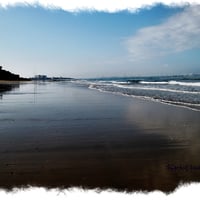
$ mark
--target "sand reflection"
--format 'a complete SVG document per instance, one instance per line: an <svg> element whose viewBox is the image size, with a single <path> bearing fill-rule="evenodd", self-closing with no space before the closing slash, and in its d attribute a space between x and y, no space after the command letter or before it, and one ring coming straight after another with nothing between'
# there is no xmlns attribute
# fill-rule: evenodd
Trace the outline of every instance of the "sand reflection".
<svg viewBox="0 0 200 200"><path fill-rule="evenodd" d="M180 181L200 181L199 157L200 149L199 141L200 127L199 123L200 113L176 107L104 93L64 83L52 83L35 85L31 83L20 87L16 95L12 95L2 100L3 104L0 127L0 187L10 187L29 184L48 187L63 187L78 186L90 188L108 188L133 191L134 190L153 190L157 189L167 191L175 189Z"/></svg>
<svg viewBox="0 0 200 200"><path fill-rule="evenodd" d="M138 137L140 139L137 144L140 148L140 152L144 152L144 158L151 161L144 162L144 166L141 165L141 176L147 176L144 174L151 174L147 180L151 180L156 184L165 184L169 186L179 182L198 181L200 180L200 160L198 155L200 154L200 126L199 122L200 116L200 112L190 110L172 106L160 104L153 102L137 100L135 103L129 104L126 114L126 120L128 124L138 128L141 132Z"/></svg>

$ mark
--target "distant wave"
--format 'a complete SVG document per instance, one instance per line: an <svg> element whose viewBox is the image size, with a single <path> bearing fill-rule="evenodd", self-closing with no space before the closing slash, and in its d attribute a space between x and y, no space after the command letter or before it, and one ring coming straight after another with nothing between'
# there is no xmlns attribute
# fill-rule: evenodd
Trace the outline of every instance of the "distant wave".
<svg viewBox="0 0 200 200"><path fill-rule="evenodd" d="M159 81L151 81L153 82L145 81L141 81L138 83L145 84L169 84L168 80L167 82L165 81L157 82Z"/></svg>
<svg viewBox="0 0 200 200"><path fill-rule="evenodd" d="M91 85L90 84L89 89L99 90L98 91L107 93L111 93L124 96L128 97L132 97L137 98L149 100L162 103L171 105L183 107L189 109L196 111L200 111L200 104L198 103L193 103L177 101L170 101L170 100L154 98L149 96L142 95L138 95L128 94L117 91L111 91L105 90L101 88L97 88L93 86L95 85Z"/></svg>
<svg viewBox="0 0 200 200"><path fill-rule="evenodd" d="M125 81L97 81L96 83L110 84L127 84L127 82Z"/></svg>
<svg viewBox="0 0 200 200"><path fill-rule="evenodd" d="M163 88L147 87L138 87L129 85L125 86L115 84L113 85L120 88L129 89L143 90L147 90L162 91L170 92L179 93L194 94L200 94L200 92L193 91L179 90Z"/></svg>
<svg viewBox="0 0 200 200"><path fill-rule="evenodd" d="M196 86L200 87L200 82L183 82L173 81L169 81L169 84L175 85L188 86Z"/></svg>
<svg viewBox="0 0 200 200"><path fill-rule="evenodd" d="M168 79L165 77L145 77L137 78L139 77L127 78L117 78L95 79L81 80L77 80L74 82L82 85L80 86L85 86L91 89L95 89L99 91L104 92L119 94L125 96L130 96L139 97L173 105L188 107L188 108L198 110L200 111L200 80L193 79L197 76L189 78L183 77L168 77Z"/></svg>
<svg viewBox="0 0 200 200"><path fill-rule="evenodd" d="M127 80L127 83L135 83L133 84L139 83L142 81L140 80Z"/></svg>
<svg viewBox="0 0 200 200"><path fill-rule="evenodd" d="M187 86L195 86L200 87L200 82L185 82L175 81L171 80L173 81L163 81L159 82L155 81L141 81L138 83L145 84L161 84L159 85L164 84L176 85Z"/></svg>

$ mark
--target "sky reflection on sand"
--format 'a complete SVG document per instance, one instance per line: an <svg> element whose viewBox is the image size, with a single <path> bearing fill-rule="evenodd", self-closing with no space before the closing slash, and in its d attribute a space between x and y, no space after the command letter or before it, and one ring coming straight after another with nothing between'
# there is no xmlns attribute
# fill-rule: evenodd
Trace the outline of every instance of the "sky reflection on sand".
<svg viewBox="0 0 200 200"><path fill-rule="evenodd" d="M200 165L199 158L200 148L199 139L200 127L199 123L200 113L190 110L139 99L103 93L68 83L41 83L36 85L32 83L20 85L19 89L8 92L1 101L0 116L0 165L1 187L6 187L30 184L53 187L60 186L82 186L92 188L110 188L132 190L150 190L159 189L166 191L174 189L180 181L200 181L200 170L195 170L189 167ZM189 170L185 170L179 167L187 165Z"/></svg>

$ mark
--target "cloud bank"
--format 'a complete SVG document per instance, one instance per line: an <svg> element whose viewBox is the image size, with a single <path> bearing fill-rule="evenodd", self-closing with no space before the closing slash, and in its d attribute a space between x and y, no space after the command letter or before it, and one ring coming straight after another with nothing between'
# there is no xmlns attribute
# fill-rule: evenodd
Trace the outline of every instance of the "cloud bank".
<svg viewBox="0 0 200 200"><path fill-rule="evenodd" d="M180 0L144 0L140 1L130 0L98 0L72 0L74 1L68 0L16 0L0 0L0 5L3 7L11 6L15 6L17 4L34 5L38 5L43 6L43 7L52 9L53 8L63 9L63 10L72 12L84 10L94 10L98 11L115 12L123 10L135 11L141 8L151 6L157 3L162 3L166 5L173 6L181 6L189 3L192 4L196 4L200 3L198 0L190 0L186 1Z"/></svg>
<svg viewBox="0 0 200 200"><path fill-rule="evenodd" d="M154 58L165 55L182 52L186 50L192 50L190 49L200 48L200 5L186 7L184 11L169 18L161 24L154 26L146 27L138 30L136 34L132 36L125 40L126 47L127 47L131 57L131 59L136 60L141 60L145 59Z"/></svg>

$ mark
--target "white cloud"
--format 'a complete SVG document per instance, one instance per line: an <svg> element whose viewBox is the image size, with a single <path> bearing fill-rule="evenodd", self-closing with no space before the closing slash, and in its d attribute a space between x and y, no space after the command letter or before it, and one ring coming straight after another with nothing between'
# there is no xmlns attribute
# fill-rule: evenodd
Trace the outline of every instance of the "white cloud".
<svg viewBox="0 0 200 200"><path fill-rule="evenodd" d="M130 53L131 59L136 60L141 60L149 58L154 58L156 57L173 53L181 52L195 48L200 48L200 5L192 5L194 6L186 7L184 11L169 18L163 23L158 25L144 28L138 30L136 34L127 39L126 39L125 43Z"/></svg>
<svg viewBox="0 0 200 200"><path fill-rule="evenodd" d="M68 11L89 10L94 10L101 11L114 12L127 9L127 10L134 11L139 9L145 6L151 6L156 3L162 3L164 4L173 6L178 5L183 5L187 3L191 3L191 4L195 3L199 3L199 1L197 0L190 0L186 1L180 0L144 0L140 1L130 0L55 0L4 0L0 0L0 5L4 7L11 6L18 4L28 4L33 5L38 4L44 7L49 8L60 8L64 10Z"/></svg>

